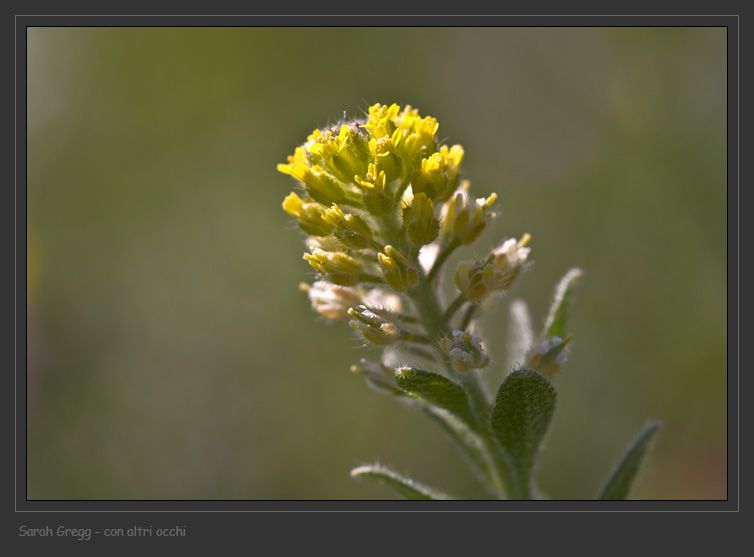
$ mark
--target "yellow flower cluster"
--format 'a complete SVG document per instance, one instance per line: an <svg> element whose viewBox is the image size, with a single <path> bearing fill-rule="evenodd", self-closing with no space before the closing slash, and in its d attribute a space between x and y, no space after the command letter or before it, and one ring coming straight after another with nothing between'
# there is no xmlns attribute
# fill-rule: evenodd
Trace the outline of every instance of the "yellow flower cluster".
<svg viewBox="0 0 754 557"><path fill-rule="evenodd" d="M444 323L429 324L443 316L427 293L450 252L477 239L496 214L492 209L496 196L475 200L468 198L469 182L460 179L464 149L459 145L439 145L437 140L438 122L434 117L423 117L411 106L375 104L368 109L364 119L341 123L329 129L315 129L278 170L296 179L300 191L290 193L283 202L283 208L309 237L310 252L303 256L318 273L318 280L307 290L315 310L325 317L344 320L350 317L350 325L373 344L386 344L400 338L417 338L422 332L439 342L439 331L449 332ZM424 326L424 330L409 325L374 306L370 307L358 303L369 290L407 297L419 314L409 321ZM456 281L468 301L475 302L474 277L463 277ZM511 266L500 263L495 271L498 284L489 284L487 290L500 287L500 272L512 272ZM434 263L426 264L428 253L436 253Z"/></svg>

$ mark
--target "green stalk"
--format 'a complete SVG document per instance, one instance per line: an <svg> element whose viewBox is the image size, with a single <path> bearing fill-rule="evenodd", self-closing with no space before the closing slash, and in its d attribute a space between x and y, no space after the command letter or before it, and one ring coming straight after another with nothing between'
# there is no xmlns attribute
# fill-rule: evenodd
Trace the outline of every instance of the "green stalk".
<svg viewBox="0 0 754 557"><path fill-rule="evenodd" d="M449 322L455 313L466 301L465 295L461 292L451 303L448 307L443 315L442 320L443 326L446 327L448 322Z"/></svg>
<svg viewBox="0 0 754 557"><path fill-rule="evenodd" d="M454 237L449 243L445 245L438 255L431 269L427 278L427 281L431 283L436 277L447 259L461 244L459 239Z"/></svg>
<svg viewBox="0 0 754 557"><path fill-rule="evenodd" d="M411 297L414 303L421 322L426 331L427 335L431 338L439 338L445 332L443 322L443 312L435 292L427 280L421 280L417 286L410 293Z"/></svg>

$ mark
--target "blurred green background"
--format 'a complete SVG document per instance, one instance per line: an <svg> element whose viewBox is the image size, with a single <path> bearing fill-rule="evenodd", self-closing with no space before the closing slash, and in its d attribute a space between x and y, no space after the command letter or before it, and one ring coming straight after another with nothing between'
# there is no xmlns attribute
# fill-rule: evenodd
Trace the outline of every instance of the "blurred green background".
<svg viewBox="0 0 754 557"><path fill-rule="evenodd" d="M587 499L594 495L625 448L649 418L665 423L632 496L639 499L726 499L726 412L727 323L726 192L726 28L28 28L28 221L31 295L29 301L28 499L392 499L390 489L348 477L351 467L376 460L458 496L482 495L458 454L435 424L368 388L348 367L368 354L348 327L322 323L296 286L313 275L303 258L303 237L280 207L294 183L275 169L314 128L357 115L373 102L409 104L440 121L439 138L465 146L464 172L476 197L498 192L502 216L465 258L476 256L503 238L531 232L533 265L510 294L529 302L535 324L543 322L554 284L573 265L585 270L570 324L576 335L568 365L554 378L559 404L536 477L552 498ZM481 323L493 358L503 363L509 299L499 302ZM499 382L503 364L488 371Z"/></svg>

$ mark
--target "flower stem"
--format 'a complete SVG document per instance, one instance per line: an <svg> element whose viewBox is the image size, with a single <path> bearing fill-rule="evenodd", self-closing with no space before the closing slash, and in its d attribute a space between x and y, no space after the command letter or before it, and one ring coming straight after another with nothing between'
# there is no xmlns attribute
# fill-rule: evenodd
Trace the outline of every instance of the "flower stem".
<svg viewBox="0 0 754 557"><path fill-rule="evenodd" d="M442 320L444 327L448 323L455 313L466 301L466 296L461 292L451 303L448 307L443 315Z"/></svg>
<svg viewBox="0 0 754 557"><path fill-rule="evenodd" d="M422 280L411 292L411 296L414 303L422 325L430 338L439 338L445 331L444 323L442 318L443 314L436 293L427 280Z"/></svg>
<svg viewBox="0 0 754 557"><path fill-rule="evenodd" d="M437 276L447 258L461 245L460 240L455 238L445 245L438 255L428 275L426 280L431 283Z"/></svg>
<svg viewBox="0 0 754 557"><path fill-rule="evenodd" d="M472 319L474 314L478 307L478 304L471 304L468 308L459 327L459 330L465 330L469 325Z"/></svg>

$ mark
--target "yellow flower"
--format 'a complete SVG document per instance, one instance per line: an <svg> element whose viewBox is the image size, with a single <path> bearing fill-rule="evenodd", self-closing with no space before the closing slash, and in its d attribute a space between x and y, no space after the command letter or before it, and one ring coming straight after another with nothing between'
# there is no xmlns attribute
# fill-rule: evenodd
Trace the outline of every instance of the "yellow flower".
<svg viewBox="0 0 754 557"><path fill-rule="evenodd" d="M326 208L322 205L310 200L302 200L297 194L292 192L285 199L283 203L283 208L287 213L296 218L299 225L304 231L313 236L326 236L331 233L332 227L321 218Z"/></svg>
<svg viewBox="0 0 754 557"><path fill-rule="evenodd" d="M357 284L363 269L362 264L354 258L343 252L329 252L319 249L314 249L311 254L304 254L304 259L308 261L312 267L331 282L337 285L346 286L352 286Z"/></svg>
<svg viewBox="0 0 754 557"><path fill-rule="evenodd" d="M366 176L362 178L356 175L355 179L356 183L363 188L364 194L364 204L368 212L375 216L385 216L393 212L395 205L395 200L393 194L387 186L386 175L384 171L378 171L375 164L369 164Z"/></svg>
<svg viewBox="0 0 754 557"><path fill-rule="evenodd" d="M455 145L449 149L446 145L429 157L422 160L420 166L414 173L412 180L412 189L414 193L426 193L429 198L436 202L440 203L448 200L456 189L459 179L460 165L464 152L460 145Z"/></svg>
<svg viewBox="0 0 754 557"><path fill-rule="evenodd" d="M431 199L429 199L425 193L417 193L413 198L409 205L405 206L403 210L403 220L409 240L415 246L420 247L430 243L436 239L439 233L439 220L434 217L434 205Z"/></svg>
<svg viewBox="0 0 754 557"><path fill-rule="evenodd" d="M372 237L373 233L368 224L357 214L345 214L335 203L333 206L322 214L321 219L327 225L329 225L333 235L344 244L345 248L360 249L367 247Z"/></svg>
<svg viewBox="0 0 754 557"><path fill-rule="evenodd" d="M289 174L298 180L304 183L306 192L316 201L325 205L329 205L335 202L340 202L345 199L345 192L341 183L318 165L310 165L304 162L300 162L296 156L289 158L289 165L279 164L277 169L281 172Z"/></svg>
<svg viewBox="0 0 754 557"><path fill-rule="evenodd" d="M323 164L332 174L345 183L353 183L355 175L364 173L370 160L369 146L366 140L366 134L357 127L351 127L343 124L337 136L330 130L323 133L316 129L310 137L309 149L312 153L322 158Z"/></svg>
<svg viewBox="0 0 754 557"><path fill-rule="evenodd" d="M368 117L367 122L362 126L369 130L374 138L379 139L383 137L392 135L396 128L394 120L398 115L400 108L397 104L393 104L389 107L378 103L368 108Z"/></svg>
<svg viewBox="0 0 754 557"><path fill-rule="evenodd" d="M419 281L419 275L416 268L405 255L393 247L389 245L385 247L385 253L378 253L378 261L386 283L397 292L404 292L416 286Z"/></svg>

